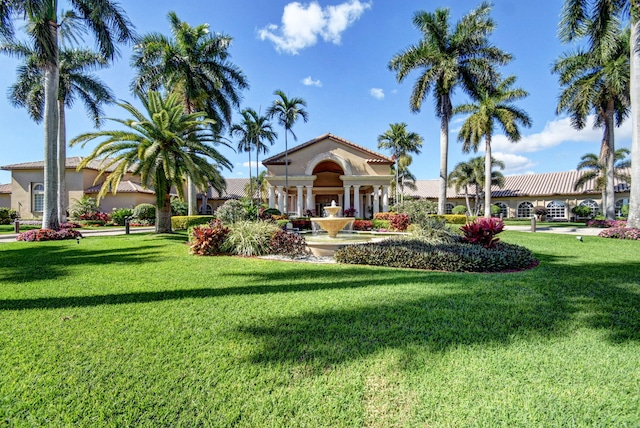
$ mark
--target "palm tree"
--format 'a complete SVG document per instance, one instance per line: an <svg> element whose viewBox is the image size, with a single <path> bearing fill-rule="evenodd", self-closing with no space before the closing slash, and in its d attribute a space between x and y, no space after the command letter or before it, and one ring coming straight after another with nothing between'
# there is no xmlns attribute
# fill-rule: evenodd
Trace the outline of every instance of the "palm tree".
<svg viewBox="0 0 640 428"><path fill-rule="evenodd" d="M297 138L292 129L293 126L298 119L302 118L304 122L308 122L308 112L304 109L307 105L303 99L298 97L290 98L281 90L277 90L273 93L278 97L269 108L266 113L267 117L277 119L280 125L284 127L285 131L285 193L284 197L285 203L285 211L288 210L288 146L287 134L290 132L296 142Z"/></svg>
<svg viewBox="0 0 640 428"><path fill-rule="evenodd" d="M42 227L55 229L59 227L57 210L58 172L57 152L58 132L58 119L57 94L59 87L59 30L61 23L58 14L58 0L23 0L21 1L3 1L0 7L0 35L9 42L13 41L14 33L13 19L26 21L26 32L33 44L32 48L41 60L45 94L43 115L45 148L44 185L45 189L44 206ZM125 43L133 38L133 27L120 6L112 0L73 0L70 4L71 8L65 16L83 23L95 40L100 55L108 60L112 60L117 53L116 43Z"/></svg>
<svg viewBox="0 0 640 428"><path fill-rule="evenodd" d="M615 220L614 179L615 147L615 135L614 128L621 125L628 115L630 107L629 88L630 83L629 68L629 30L620 30L616 33L610 31L612 39L606 45L602 44L599 49L587 50L580 49L563 55L553 64L552 72L559 74L560 83L563 89L559 97L557 113L566 112L570 114L572 126L577 129L583 129L590 114L595 114L595 127L604 129L601 149L601 160L607 165L607 173L605 191L607 197L602 199L606 219Z"/></svg>
<svg viewBox="0 0 640 428"><path fill-rule="evenodd" d="M409 182L415 181L415 177L409 172L408 168L412 160L411 154L420 154L420 148L423 144L423 140L421 136L414 132L408 132L406 123L389 124L390 128L382 134L378 136L378 149L387 149L391 151L392 157L396 162L395 171L395 202L398 203L398 198L399 176L402 173L404 179L408 179Z"/></svg>
<svg viewBox="0 0 640 428"><path fill-rule="evenodd" d="M235 123L231 125L230 132L231 136L239 138L237 145L237 152L247 152L249 160L249 175L250 195L253 195L253 190L252 186L254 182L252 178L251 161L251 150L254 148L252 143L254 131L254 124L252 120L253 117L248 109L245 109L240 112L243 119L241 123Z"/></svg>
<svg viewBox="0 0 640 428"><path fill-rule="evenodd" d="M612 205L611 200L607 200L609 196L606 191L607 185L607 165L600 156L592 153L587 153L581 157L581 160L577 167L578 171L585 171L576 181L573 189L578 190L583 189L589 181L594 180L595 184L594 189L602 192L602 206ZM620 148L615 151L614 176L621 181L630 182L630 176L627 171L631 165L631 161L625 157L630 154L630 150L626 148ZM615 207L615 200L613 204Z"/></svg>
<svg viewBox="0 0 640 428"><path fill-rule="evenodd" d="M277 137L277 133L274 131L267 115L262 116L254 111L252 113L254 124L254 138L253 145L256 150L256 177L258 184L256 190L258 194L257 199L259 199L261 194L261 187L265 181L264 178L265 174L262 174L262 180L259 171L259 157L260 153L264 154L268 153L269 149L265 142L268 142L270 146L273 146Z"/></svg>
<svg viewBox="0 0 640 428"><path fill-rule="evenodd" d="M252 178L245 186L245 192L246 196L252 198L256 197L257 192L257 198L259 202L264 202L268 195L268 181L266 180L267 172L266 170L262 170L257 176ZM258 190L255 194L253 191L254 187Z"/></svg>
<svg viewBox="0 0 640 428"><path fill-rule="evenodd" d="M464 188L467 211L470 214L478 215L481 204L479 199L482 192L486 191L485 186L485 160L483 156L473 158L466 162L462 162L458 163L449 176L448 181L449 185L455 186L456 192L460 192ZM505 182L503 174L493 169L495 167L502 169L506 168L504 162L491 158L491 186L503 187ZM471 209L469 197L469 186L475 186L474 203L474 210Z"/></svg>
<svg viewBox="0 0 640 428"><path fill-rule="evenodd" d="M423 11L416 12L413 19L414 26L422 32L422 40L394 56L388 65L389 69L396 72L397 81L402 82L413 70L420 70L421 74L414 85L410 100L411 112L419 112L426 97L432 91L435 99L436 115L440 120L440 187L438 201L438 214L444 214L446 201L449 123L453 114L451 97L456 87L460 85L469 92L474 82L491 80L494 73L493 66L505 64L511 60L511 56L491 45L488 38L496 26L489 15L491 8L490 3L484 2L475 10L466 15L451 30L449 9L437 9L434 14Z"/></svg>
<svg viewBox="0 0 640 428"><path fill-rule="evenodd" d="M518 125L531 127L531 120L526 112L514 106L513 102L525 97L529 94L520 88L512 89L511 86L515 83L516 77L510 76L501 81L497 81L495 85L476 87L473 96L475 103L463 104L454 109L454 114L463 113L471 114L462 126L458 136L459 141L463 142L463 152L468 153L472 148L476 153L480 142L483 138L485 142L485 183L491 183L492 171L491 142L494 131L494 126L496 122L500 125L507 138L512 142L520 141L521 136ZM485 217L491 217L491 189L488 185L485 192L484 211Z"/></svg>
<svg viewBox="0 0 640 428"><path fill-rule="evenodd" d="M157 207L156 214L156 233L171 233L171 191L174 186L182 200L184 197L184 185L187 177L191 177L194 183L202 188L212 184L221 193L220 185L225 181L221 178L219 167L231 168L231 163L211 145L218 143L217 135L212 128L213 120L206 117L205 112L185 113L181 97L173 92L163 98L159 92L149 91L146 98L141 99L146 115L127 102L117 103L131 115L134 119L109 119L130 129L123 130L102 131L82 134L71 141L71 145L86 143L95 139L105 138L95 148L91 154L84 158L78 168L81 169L93 160L102 160L102 170L98 178L108 170L113 168L102 185L98 198L104 197L112 188L115 193L122 178L129 173L140 176L142 185L146 188L154 188Z"/></svg>
<svg viewBox="0 0 640 428"><path fill-rule="evenodd" d="M65 168L66 164L66 119L65 108L71 108L77 98L84 104L89 116L93 120L96 127L100 126L103 113L102 104L113 102L113 93L99 78L87 72L97 69L106 67L107 63L101 56L89 50L83 49L62 49L59 53L59 71L58 112L58 141L57 145L58 173L57 207L59 224L66 222L66 214L68 198L66 190ZM9 44L3 46L1 50L5 51L12 50L14 55L24 59L24 63L18 67L16 83L9 88L9 100L14 106L26 108L34 121L39 124L43 119L44 101L45 95L43 70L40 58L29 46L22 44Z"/></svg>
<svg viewBox="0 0 640 428"><path fill-rule="evenodd" d="M131 62L137 73L131 85L132 90L139 93L163 88L167 91L181 94L185 112L189 114L198 111L203 111L216 122L211 125L221 134L226 125L231 125L233 110L240 105L241 91L248 87L247 79L241 70L229 60L230 54L228 50L233 40L230 36L210 33L208 24L203 24L193 27L179 19L175 12L169 12L168 17L173 38L169 38L157 33L147 34L137 41ZM196 212L196 191L193 185L189 184L188 202L190 216Z"/></svg>
<svg viewBox="0 0 640 428"><path fill-rule="evenodd" d="M587 37L590 51L600 50L612 40L611 31L618 32L618 26L614 23L630 21L631 30L629 47L630 65L630 97L632 129L631 168L631 182L629 208L629 215L627 221L627 227L640 228L640 53L639 39L640 35L640 3L629 0L595 0L588 2L581 0L565 0L560 27L560 33L562 41L568 42Z"/></svg>

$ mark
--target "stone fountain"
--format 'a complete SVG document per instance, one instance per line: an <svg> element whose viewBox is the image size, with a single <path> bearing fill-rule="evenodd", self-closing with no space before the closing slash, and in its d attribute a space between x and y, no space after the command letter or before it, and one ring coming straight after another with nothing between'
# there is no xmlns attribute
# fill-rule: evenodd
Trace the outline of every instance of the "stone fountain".
<svg viewBox="0 0 640 428"><path fill-rule="evenodd" d="M330 238L337 238L337 234L347 225L354 222L355 219L351 217L336 217L336 214L340 211L342 207L336 205L335 199L331 204L331 205L324 208L328 215L327 217L314 217L309 220L316 223L324 230L327 231Z"/></svg>

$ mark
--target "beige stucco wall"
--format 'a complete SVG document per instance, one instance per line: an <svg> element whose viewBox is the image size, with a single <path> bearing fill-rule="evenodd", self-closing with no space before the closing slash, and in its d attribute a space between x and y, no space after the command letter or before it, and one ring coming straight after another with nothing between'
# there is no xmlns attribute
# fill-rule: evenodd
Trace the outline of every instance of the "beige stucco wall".
<svg viewBox="0 0 640 428"><path fill-rule="evenodd" d="M0 208L11 208L11 194L7 194L4 193L0 194Z"/></svg>

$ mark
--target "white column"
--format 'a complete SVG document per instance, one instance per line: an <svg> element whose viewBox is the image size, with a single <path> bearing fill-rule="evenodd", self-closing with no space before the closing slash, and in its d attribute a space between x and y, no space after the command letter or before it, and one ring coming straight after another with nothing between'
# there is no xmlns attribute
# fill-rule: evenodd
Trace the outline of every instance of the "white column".
<svg viewBox="0 0 640 428"><path fill-rule="evenodd" d="M344 199L343 212L344 214L344 210L351 208L350 193L350 191L351 185L344 185Z"/></svg>
<svg viewBox="0 0 640 428"><path fill-rule="evenodd" d="M313 208L312 191L312 186L307 186L306 189L307 193L306 194L306 210L313 211L314 207Z"/></svg>
<svg viewBox="0 0 640 428"><path fill-rule="evenodd" d="M284 200L283 189L277 186L276 185L275 190L277 194L277 199L278 209L283 215L284 213Z"/></svg>
<svg viewBox="0 0 640 428"><path fill-rule="evenodd" d="M382 208L383 212L388 212L389 210L389 194L388 196L389 185L383 185L382 188L383 207Z"/></svg>
<svg viewBox="0 0 640 428"><path fill-rule="evenodd" d="M269 208L275 208L275 199L274 186L270 185L268 187L268 204Z"/></svg>
<svg viewBox="0 0 640 428"><path fill-rule="evenodd" d="M354 185L354 202L355 216L363 218L364 214L361 210L360 204L361 198L359 193L360 185Z"/></svg>
<svg viewBox="0 0 640 428"><path fill-rule="evenodd" d="M303 213L303 186L299 185L297 187L296 185L297 191L297 215L302 217Z"/></svg>
<svg viewBox="0 0 640 428"><path fill-rule="evenodd" d="M378 185L374 185L373 188L373 213L374 215L379 212L379 208L380 203L379 198L379 194L380 186Z"/></svg>

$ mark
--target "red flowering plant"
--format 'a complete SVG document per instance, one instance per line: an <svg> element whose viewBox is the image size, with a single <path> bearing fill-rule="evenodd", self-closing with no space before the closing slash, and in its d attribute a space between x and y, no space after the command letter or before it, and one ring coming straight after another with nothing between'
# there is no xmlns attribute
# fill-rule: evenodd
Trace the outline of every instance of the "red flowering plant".
<svg viewBox="0 0 640 428"><path fill-rule="evenodd" d="M357 211L354 207L349 207L351 208L345 209L343 211L343 216L346 217L355 217L355 215Z"/></svg>
<svg viewBox="0 0 640 428"><path fill-rule="evenodd" d="M476 219L472 222L465 225L460 228L464 235L464 240L469 243L481 245L486 248L494 248L499 240L495 235L503 231L504 223L502 220L495 218L486 218L482 217Z"/></svg>

